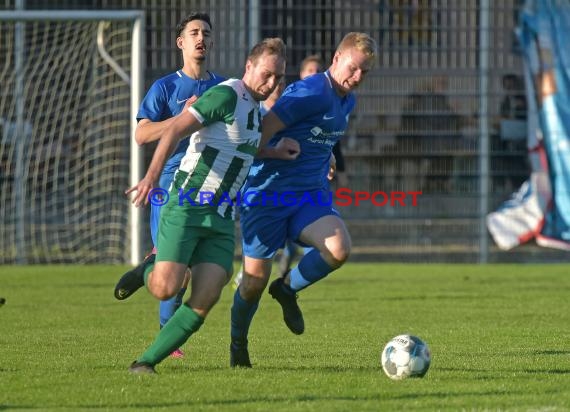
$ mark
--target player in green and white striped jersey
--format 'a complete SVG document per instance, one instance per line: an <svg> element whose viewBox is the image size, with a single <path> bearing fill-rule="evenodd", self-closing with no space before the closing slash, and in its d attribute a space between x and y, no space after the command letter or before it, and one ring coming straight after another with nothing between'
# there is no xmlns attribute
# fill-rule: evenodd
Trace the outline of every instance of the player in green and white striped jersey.
<svg viewBox="0 0 570 412"><path fill-rule="evenodd" d="M192 270L192 284L190 298L163 327L150 347L128 369L134 373L154 373L154 367L198 330L208 313L219 299L222 289L231 277L234 251L234 223L230 203L242 184L260 144L264 146L266 142L260 142L261 134L259 103L268 97L284 75L286 62L285 46L280 38L264 39L251 50L246 63L244 76L241 80L231 79L211 88L171 124L160 140L146 175L137 185L127 190L127 194L137 192L132 202L138 206L147 203L164 163L180 139L192 133L189 146L174 179L170 193L170 199L161 212L156 263L148 261L133 271L131 276L120 280L122 288L135 290L144 284L156 298L163 300L175 295L181 287L187 266ZM273 157L293 160L299 153L298 142L284 137L275 147L263 151ZM232 360L232 366L250 366L248 357L246 362L242 359Z"/></svg>
<svg viewBox="0 0 570 412"><path fill-rule="evenodd" d="M242 80L229 79L204 94L205 98L197 102L187 110L203 125L209 126L198 131L193 135L188 149L175 176L176 188L181 189L186 193L194 188L192 195L180 200L190 202L190 198L194 203L203 204L209 200L217 206L218 213L225 217L231 217L233 208L230 204L245 180L259 144L261 119L259 102L251 96Z"/></svg>

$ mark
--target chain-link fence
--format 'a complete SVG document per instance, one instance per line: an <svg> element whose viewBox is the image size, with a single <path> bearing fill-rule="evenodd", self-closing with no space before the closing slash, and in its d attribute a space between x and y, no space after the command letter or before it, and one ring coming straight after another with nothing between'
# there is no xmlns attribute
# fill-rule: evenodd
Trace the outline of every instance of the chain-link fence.
<svg viewBox="0 0 570 412"><path fill-rule="evenodd" d="M514 32L521 0L490 1L466 0L356 0L349 2L337 0L239 0L235 1L125 0L64 0L56 3L26 0L25 9L143 9L146 13L146 55L145 82L148 87L155 79L181 66L180 52L175 45L175 26L183 15L196 10L209 12L213 21L214 48L209 58L212 70L228 77L241 77L247 50L257 39L269 36L281 36L288 45L288 81L297 80L301 59L316 52L328 63L340 38L349 31L366 31L377 40L379 47L377 64L357 93L358 101L348 134L342 142L350 191L387 192L387 202L380 207L369 201L338 208L347 221L353 237L355 256L377 260L432 261L551 261L566 258L562 252L525 245L509 253L498 251L484 227L484 217L509 197L529 175L525 134L526 104L522 78L522 62ZM409 193L403 202L391 202L389 196L395 192ZM4 0L0 7L13 10L20 2ZM422 192L414 206L409 192ZM146 149L148 159L154 150L152 146Z"/></svg>

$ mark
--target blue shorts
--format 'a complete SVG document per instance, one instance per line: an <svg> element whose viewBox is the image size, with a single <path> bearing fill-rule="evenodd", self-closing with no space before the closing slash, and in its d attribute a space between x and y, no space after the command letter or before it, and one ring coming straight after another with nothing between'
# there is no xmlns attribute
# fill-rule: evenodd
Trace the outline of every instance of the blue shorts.
<svg viewBox="0 0 570 412"><path fill-rule="evenodd" d="M160 212L163 206L156 206L151 203L150 216L150 229L153 246L156 247L158 243L158 229L160 218ZM169 190L171 182L173 181L174 176L174 172L170 173L164 173L160 175L159 182L159 187L166 190Z"/></svg>
<svg viewBox="0 0 570 412"><path fill-rule="evenodd" d="M287 239L298 241L300 234L304 228L324 216L333 215L339 216L338 212L333 208L332 197L329 202L321 200L330 197L329 191L320 190L293 196L289 192L285 202L262 201L261 196L248 197L246 202L241 202L240 213L240 222L242 235L243 255L248 257L261 259L272 258L278 250L284 246ZM279 196L270 195L271 199L278 199Z"/></svg>

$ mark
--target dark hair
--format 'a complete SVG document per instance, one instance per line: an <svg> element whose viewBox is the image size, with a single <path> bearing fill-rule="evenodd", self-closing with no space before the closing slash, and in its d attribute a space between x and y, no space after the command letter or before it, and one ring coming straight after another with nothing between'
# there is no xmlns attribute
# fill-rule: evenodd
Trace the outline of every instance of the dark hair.
<svg viewBox="0 0 570 412"><path fill-rule="evenodd" d="M192 12L191 14L187 15L184 19L180 21L176 27L176 37L180 37L185 28L188 23L194 20L201 20L207 23L212 30L212 25L209 14L204 12Z"/></svg>

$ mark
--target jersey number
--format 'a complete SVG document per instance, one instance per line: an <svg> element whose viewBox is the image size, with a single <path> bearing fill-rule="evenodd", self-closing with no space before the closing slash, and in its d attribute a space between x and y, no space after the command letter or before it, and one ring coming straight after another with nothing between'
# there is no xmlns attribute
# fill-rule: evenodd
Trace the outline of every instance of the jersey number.
<svg viewBox="0 0 570 412"><path fill-rule="evenodd" d="M254 130L255 126L255 120L254 122L255 113L255 109L252 109L248 114L247 130ZM261 133L262 129L261 128L261 115L259 111L257 111L257 131Z"/></svg>

